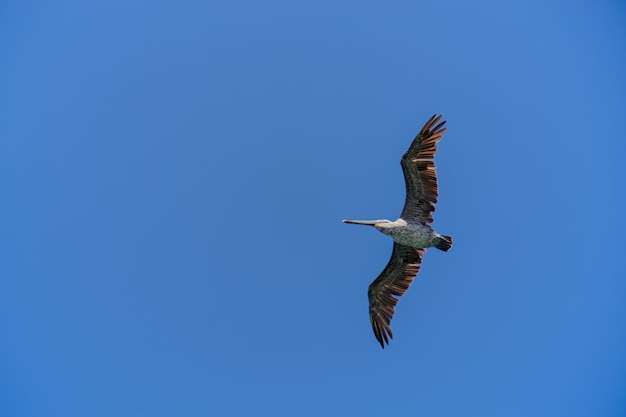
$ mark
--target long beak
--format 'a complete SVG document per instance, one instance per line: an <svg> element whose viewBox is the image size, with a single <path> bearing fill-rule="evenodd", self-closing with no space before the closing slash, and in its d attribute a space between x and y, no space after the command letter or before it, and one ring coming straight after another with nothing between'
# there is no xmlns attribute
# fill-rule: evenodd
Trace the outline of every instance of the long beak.
<svg viewBox="0 0 626 417"><path fill-rule="evenodd" d="M378 223L381 223L381 220L350 220L346 219L341 221L344 223L357 224L362 225L366 225L373 226Z"/></svg>

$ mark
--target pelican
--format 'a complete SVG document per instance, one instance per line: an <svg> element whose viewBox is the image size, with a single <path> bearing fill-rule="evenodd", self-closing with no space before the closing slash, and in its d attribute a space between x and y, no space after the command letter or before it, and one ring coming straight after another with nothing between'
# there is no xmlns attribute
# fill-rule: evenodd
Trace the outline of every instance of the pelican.
<svg viewBox="0 0 626 417"><path fill-rule="evenodd" d="M383 349L393 336L390 325L398 299L393 296L399 297L405 294L419 271L426 248L433 247L447 252L452 246L452 236L438 234L429 226L433 221L433 215L438 195L438 187L434 159L438 142L446 130L444 121L440 122L442 115L435 114L425 124L401 159L401 164L405 179L406 189L406 197L404 207L396 222L385 219L373 220L342 220L346 223L373 226L379 231L392 237L394 242L391 258L382 272L370 285L368 291L370 319L374 334Z"/></svg>

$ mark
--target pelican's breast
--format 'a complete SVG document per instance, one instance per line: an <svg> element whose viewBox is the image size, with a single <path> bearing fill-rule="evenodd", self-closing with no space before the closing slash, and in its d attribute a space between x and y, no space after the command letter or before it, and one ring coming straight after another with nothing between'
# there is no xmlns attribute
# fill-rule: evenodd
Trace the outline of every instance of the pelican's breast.
<svg viewBox="0 0 626 417"><path fill-rule="evenodd" d="M406 221L403 221L394 227L379 228L380 231L391 236L397 243L417 248L425 248L434 246L434 241L436 234L429 225L407 223Z"/></svg>

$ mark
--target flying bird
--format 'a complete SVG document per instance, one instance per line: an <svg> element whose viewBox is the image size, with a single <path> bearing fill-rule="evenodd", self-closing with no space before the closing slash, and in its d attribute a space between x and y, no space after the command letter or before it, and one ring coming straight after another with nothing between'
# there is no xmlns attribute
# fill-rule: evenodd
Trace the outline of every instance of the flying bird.
<svg viewBox="0 0 626 417"><path fill-rule="evenodd" d="M452 236L438 234L429 226L433 221L433 214L438 196L438 185L434 160L438 142L446 130L444 121L440 122L442 115L433 115L419 132L402 158L401 163L406 185L406 198L404 207L397 221L390 221L385 219L373 220L342 220L347 223L373 226L379 231L392 237L394 242L391 258L382 272L370 285L368 291L370 319L375 336L383 348L393 336L390 325L398 300L408 289L419 271L426 248L433 247L447 252L452 246Z"/></svg>

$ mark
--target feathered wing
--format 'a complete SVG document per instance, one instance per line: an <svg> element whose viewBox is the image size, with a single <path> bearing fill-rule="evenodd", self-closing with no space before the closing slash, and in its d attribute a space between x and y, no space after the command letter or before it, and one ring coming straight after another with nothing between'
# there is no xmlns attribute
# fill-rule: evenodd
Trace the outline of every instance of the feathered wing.
<svg viewBox="0 0 626 417"><path fill-rule="evenodd" d="M406 184L406 201L400 217L408 221L410 219L427 225L433 221L432 213L435 209L438 196L438 186L434 160L438 142L446 130L445 121L439 122L443 115L433 115L424 126L415 138L407 151L402 157L401 162Z"/></svg>
<svg viewBox="0 0 626 417"><path fill-rule="evenodd" d="M393 317L398 299L393 296L400 297L406 292L419 271L425 249L418 249L403 245L394 242L393 251L390 260L381 274L370 285L368 291L370 319L375 336L384 349L384 343L389 344L389 339L393 338L390 322Z"/></svg>

